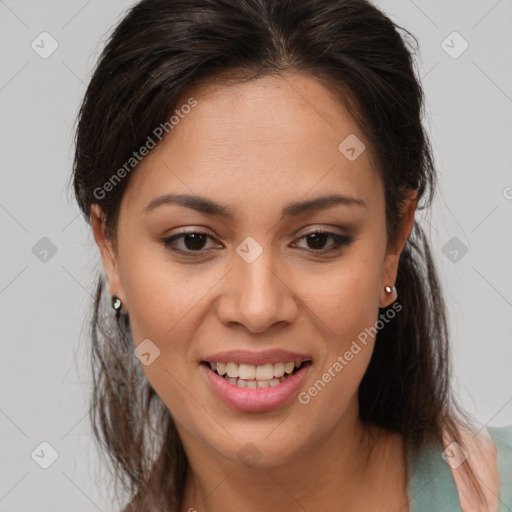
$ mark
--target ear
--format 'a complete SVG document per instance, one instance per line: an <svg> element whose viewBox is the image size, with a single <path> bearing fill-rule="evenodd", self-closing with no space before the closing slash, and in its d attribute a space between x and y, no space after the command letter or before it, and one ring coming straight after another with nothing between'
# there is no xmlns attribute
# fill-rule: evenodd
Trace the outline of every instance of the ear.
<svg viewBox="0 0 512 512"><path fill-rule="evenodd" d="M414 216L418 202L417 191L413 190L409 190L406 194L406 198L402 207L400 215L402 220L401 225L401 232L395 246L389 248L384 261L380 301L380 307L386 307L396 300L398 291L397 289L395 294L390 294L385 292L384 287L388 285L393 287L396 281L397 276L399 259L411 232L414 222Z"/></svg>
<svg viewBox="0 0 512 512"><path fill-rule="evenodd" d="M125 299L121 284L118 268L117 257L117 250L113 241L106 236L105 229L104 215L99 204L92 204L91 207L90 219L93 231L94 237L100 251L101 256L108 283L108 288L110 295L116 295L121 299L124 308L125 303Z"/></svg>

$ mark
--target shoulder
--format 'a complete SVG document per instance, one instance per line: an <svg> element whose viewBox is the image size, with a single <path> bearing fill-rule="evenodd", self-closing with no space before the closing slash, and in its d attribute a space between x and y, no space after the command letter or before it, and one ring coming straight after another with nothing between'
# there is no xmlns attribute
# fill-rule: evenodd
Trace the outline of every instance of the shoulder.
<svg viewBox="0 0 512 512"><path fill-rule="evenodd" d="M504 427L483 427L476 432L462 429L460 431L462 446L458 445L454 448L459 451L459 459L466 461L474 472L477 479L480 483L487 501L491 506L490 510L510 510L512 506L512 425ZM474 505L477 501L465 472L459 470L457 465L450 465L452 475L455 482L463 511L480 510ZM450 452L450 446L445 445L446 452Z"/></svg>
<svg viewBox="0 0 512 512"><path fill-rule="evenodd" d="M504 452L509 454L512 450L512 425L498 427L498 426L492 427L494 426L486 427L493 440L496 446Z"/></svg>
<svg viewBox="0 0 512 512"><path fill-rule="evenodd" d="M498 427L488 427L487 429L491 437L496 448L496 464L498 469L500 480L500 505L504 505L512 510L512 425Z"/></svg>
<svg viewBox="0 0 512 512"><path fill-rule="evenodd" d="M456 443L450 434L443 435L443 442L425 446L417 458L410 459L410 471L409 494L412 512L438 510L453 510L469 512L479 512L483 510L499 512L512 510L512 425L505 427L480 427L471 429L460 426L457 430L459 437ZM482 508L473 480L470 476L468 470L473 471L488 507Z"/></svg>

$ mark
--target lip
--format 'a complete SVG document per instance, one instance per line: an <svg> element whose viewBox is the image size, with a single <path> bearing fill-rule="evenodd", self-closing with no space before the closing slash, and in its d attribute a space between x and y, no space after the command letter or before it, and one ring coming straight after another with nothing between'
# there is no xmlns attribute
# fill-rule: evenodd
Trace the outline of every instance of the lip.
<svg viewBox="0 0 512 512"><path fill-rule="evenodd" d="M269 363L274 364L280 362L293 362L297 361L302 362L312 360L311 356L303 353L299 353L278 349L270 349L260 352L252 352L244 350L235 350L227 351L204 357L203 362L234 362L241 364L263 365Z"/></svg>
<svg viewBox="0 0 512 512"><path fill-rule="evenodd" d="M224 403L233 408L246 412L261 412L275 409L284 405L293 397L303 382L312 363L307 363L283 382L276 386L259 389L253 389L241 388L228 382L222 377L215 372L208 366L204 364L199 365L204 373L216 394Z"/></svg>

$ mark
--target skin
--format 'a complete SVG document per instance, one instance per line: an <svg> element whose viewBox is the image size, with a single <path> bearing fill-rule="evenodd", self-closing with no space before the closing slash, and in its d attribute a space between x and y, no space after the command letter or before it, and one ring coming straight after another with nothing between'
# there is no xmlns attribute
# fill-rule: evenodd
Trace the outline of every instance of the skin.
<svg viewBox="0 0 512 512"><path fill-rule="evenodd" d="M307 390L350 346L362 331L376 323L381 308L395 301L383 288L395 284L399 257L412 228L418 196L412 191L404 205L402 230L397 247L387 248L384 187L372 160L370 146L351 116L329 90L308 75L286 74L229 86L201 85L190 90L182 103L192 96L199 102L133 172L122 200L116 245L104 237L100 208L95 204L90 217L107 276L110 294L118 294L129 314L135 346L149 337L161 352L151 365L141 367L174 418L190 464L182 511L244 510L251 512L274 510L304 511L407 510L405 451L401 437L365 427L359 419L357 389L372 355L374 338L305 406L295 398L276 410L249 414L225 406L217 397L199 367L200 360L219 351L241 348L256 351L275 347L309 354L314 362L300 391ZM228 220L177 205L162 205L147 213L142 210L151 200L167 192L205 196L234 210L234 219ZM335 193L361 198L367 206L338 205L281 220L281 211L287 204ZM161 240L180 231L179 227L212 235L201 245L182 238L175 241L173 246L189 252L189 257L173 253ZM314 229L353 236L353 242L327 254L335 241L328 237L316 243L303 237ZM349 161L337 147L351 133L366 144L366 149L355 161ZM263 253L250 265L236 253L237 246L250 235L262 246ZM252 468L243 464L236 454L248 441L255 445L262 457Z"/></svg>

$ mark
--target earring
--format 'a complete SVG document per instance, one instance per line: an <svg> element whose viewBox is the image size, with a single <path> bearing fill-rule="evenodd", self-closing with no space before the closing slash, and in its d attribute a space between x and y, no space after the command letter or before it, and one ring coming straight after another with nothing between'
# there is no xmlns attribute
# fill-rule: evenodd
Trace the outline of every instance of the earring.
<svg viewBox="0 0 512 512"><path fill-rule="evenodd" d="M120 298L116 295L113 295L112 298L112 306L115 311L118 312L120 311L122 306L122 302Z"/></svg>
<svg viewBox="0 0 512 512"><path fill-rule="evenodd" d="M397 292L395 286L392 287L387 285L384 287L387 294L391 294L392 292L394 299L394 301L396 301L398 297Z"/></svg>

